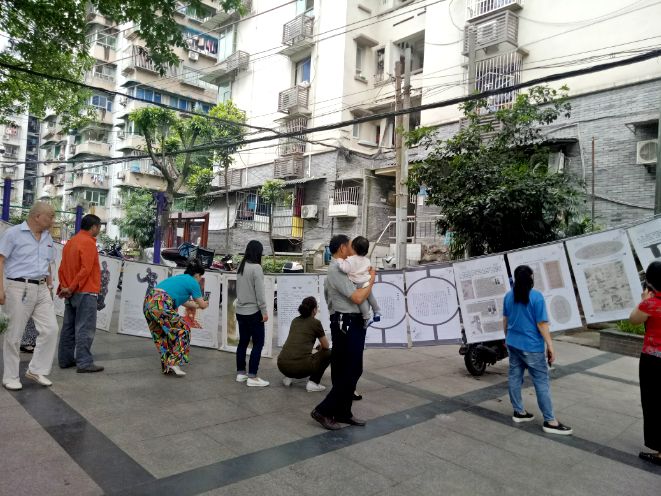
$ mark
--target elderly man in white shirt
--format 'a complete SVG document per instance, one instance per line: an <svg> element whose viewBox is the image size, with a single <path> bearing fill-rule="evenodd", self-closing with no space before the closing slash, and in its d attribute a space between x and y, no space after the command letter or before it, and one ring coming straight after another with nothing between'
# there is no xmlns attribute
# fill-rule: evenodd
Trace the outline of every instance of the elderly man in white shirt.
<svg viewBox="0 0 661 496"><path fill-rule="evenodd" d="M4 369L2 383L6 389L15 391L23 388L19 376L19 346L27 321L32 318L39 334L37 338L33 356L25 376L43 386L53 385L46 376L50 374L57 345L58 327L53 304L51 265L54 259L54 242L49 232L55 217L55 211L49 203L39 202L32 207L27 221L9 228L0 239L0 304L9 318L9 325L5 333L3 349Z"/></svg>

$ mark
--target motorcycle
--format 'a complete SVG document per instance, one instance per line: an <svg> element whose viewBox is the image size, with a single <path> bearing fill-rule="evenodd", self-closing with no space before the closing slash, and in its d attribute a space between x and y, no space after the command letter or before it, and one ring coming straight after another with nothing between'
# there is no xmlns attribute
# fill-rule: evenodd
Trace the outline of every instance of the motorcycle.
<svg viewBox="0 0 661 496"><path fill-rule="evenodd" d="M505 344L505 340L500 340L477 343L467 343L465 332L462 330L462 344L459 350L459 354L464 356L465 365L470 374L474 376L479 376L483 375L486 369L487 365L493 365L503 359L508 357L508 352Z"/></svg>
<svg viewBox="0 0 661 496"><path fill-rule="evenodd" d="M235 270L234 263L232 255L228 254L223 256L220 260L214 260L211 266L212 269L231 272Z"/></svg>

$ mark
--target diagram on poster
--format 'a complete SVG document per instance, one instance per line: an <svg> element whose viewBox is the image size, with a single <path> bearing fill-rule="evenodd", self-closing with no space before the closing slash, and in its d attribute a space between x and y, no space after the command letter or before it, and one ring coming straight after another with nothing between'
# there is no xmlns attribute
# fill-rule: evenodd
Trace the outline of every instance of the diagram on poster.
<svg viewBox="0 0 661 496"><path fill-rule="evenodd" d="M408 323L407 319L404 275L404 271L389 271L387 272L378 272L372 292L381 311L381 320L372 324L366 331L366 345L370 347L389 346L408 347Z"/></svg>
<svg viewBox="0 0 661 496"><path fill-rule="evenodd" d="M118 259L104 256L99 257L101 273L101 288L98 296L97 309L97 328L109 332L116 298L118 282L121 271L122 261Z"/></svg>
<svg viewBox="0 0 661 496"><path fill-rule="evenodd" d="M237 293L236 292L236 274L224 274L222 277L222 317L221 321L222 333L222 339L220 345L220 349L235 353L239 342L239 331L235 306ZM272 276L266 276L264 282L266 302L269 319L265 325L265 343L261 355L267 357L272 357L273 323L273 306L275 287L275 278Z"/></svg>
<svg viewBox="0 0 661 496"><path fill-rule="evenodd" d="M570 258L583 308L585 319L589 323L626 319L640 298L641 286L632 252L625 231L618 229L567 241L566 245Z"/></svg>
<svg viewBox="0 0 661 496"><path fill-rule="evenodd" d="M504 339L502 311L504 297L509 288L509 280L503 255L499 255L456 263L453 267L466 336L468 343Z"/></svg>
<svg viewBox="0 0 661 496"><path fill-rule="evenodd" d="M52 273L53 279L53 284L56 291L59 286L59 278L58 273L62 258L62 254L64 246L60 243L56 242L54 244L54 262L51 266ZM55 296L53 302L56 315L60 317L64 317L65 305L65 300Z"/></svg>
<svg viewBox="0 0 661 496"><path fill-rule="evenodd" d="M441 267L430 266L425 268L413 269L406 272L408 318L411 339L414 344L429 345L449 341L456 342L461 339L461 329L458 300L453 268L449 265Z"/></svg>
<svg viewBox="0 0 661 496"><path fill-rule="evenodd" d="M550 331L558 331L581 327L582 324L563 243L561 243L508 253L507 256L512 274L518 266L527 265L534 271L534 288L541 292L544 296L550 321Z"/></svg>
<svg viewBox="0 0 661 496"><path fill-rule="evenodd" d="M143 311L143 305L146 294L154 287L169 276L169 269L165 267L134 262L125 262L123 273L122 291L120 303L119 328L118 333L147 337L151 337Z"/></svg>
<svg viewBox="0 0 661 496"><path fill-rule="evenodd" d="M191 345L218 349L219 340L220 305L221 291L221 274L207 271L203 276L200 282L200 285L203 297L209 304L208 309L197 309L187 308L183 306L179 307L179 313L184 319L191 329ZM177 275L185 273L183 269L174 269L172 274Z"/></svg>
<svg viewBox="0 0 661 496"><path fill-rule="evenodd" d="M639 260L643 269L646 270L650 263L656 260L661 260L661 217L651 221L629 228L627 231Z"/></svg>
<svg viewBox="0 0 661 496"><path fill-rule="evenodd" d="M277 276L278 312L277 318L278 322L278 333L277 340L278 346L282 347L288 336L291 323L294 319L299 316L298 308L304 298L311 296L316 298L318 303L320 301L319 280L319 276L310 274L290 274Z"/></svg>

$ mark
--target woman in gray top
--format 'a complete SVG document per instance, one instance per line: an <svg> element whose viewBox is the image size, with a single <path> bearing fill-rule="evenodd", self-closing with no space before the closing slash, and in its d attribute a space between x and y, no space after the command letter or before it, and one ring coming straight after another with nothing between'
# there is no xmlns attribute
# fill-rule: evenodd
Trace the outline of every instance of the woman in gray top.
<svg viewBox="0 0 661 496"><path fill-rule="evenodd" d="M264 287L264 276L261 264L263 246L258 240L251 240L246 247L244 257L238 268L236 287L237 294L236 303L236 314L239 331L239 342L236 355L237 367L236 382L246 382L249 387L263 387L268 386L269 382L257 377L258 368L265 339L265 328L264 324L268 319ZM246 355L248 344L252 339L252 346L248 368L246 372Z"/></svg>

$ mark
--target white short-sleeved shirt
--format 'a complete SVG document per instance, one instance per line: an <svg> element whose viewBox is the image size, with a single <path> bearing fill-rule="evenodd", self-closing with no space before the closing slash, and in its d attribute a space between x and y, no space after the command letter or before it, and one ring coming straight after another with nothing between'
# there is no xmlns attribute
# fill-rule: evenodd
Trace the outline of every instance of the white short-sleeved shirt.
<svg viewBox="0 0 661 496"><path fill-rule="evenodd" d="M5 277L13 279L17 278L40 279L46 277L49 273L48 269L54 258L54 242L48 230L43 232L39 241L34 236L27 223L23 222L8 229L0 239L0 255L5 257L4 272Z"/></svg>

